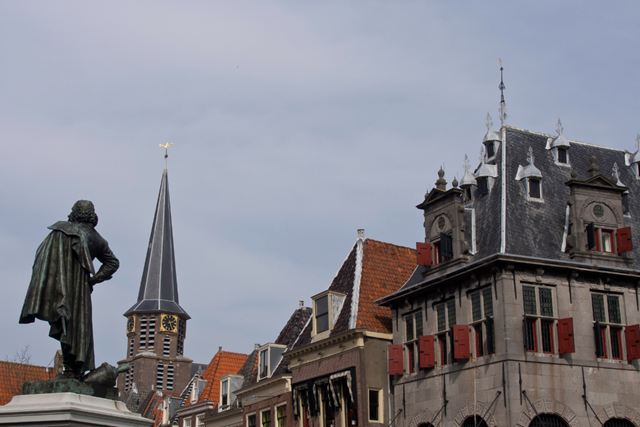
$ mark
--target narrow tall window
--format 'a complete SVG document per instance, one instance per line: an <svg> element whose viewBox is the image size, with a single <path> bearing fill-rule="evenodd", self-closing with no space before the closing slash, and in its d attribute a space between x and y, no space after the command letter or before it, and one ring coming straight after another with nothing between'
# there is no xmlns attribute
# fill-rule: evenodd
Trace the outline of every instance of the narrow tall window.
<svg viewBox="0 0 640 427"><path fill-rule="evenodd" d="M157 366L156 383L156 389L160 389L159 390L163 388L164 380L164 366L162 362L159 362Z"/></svg>
<svg viewBox="0 0 640 427"><path fill-rule="evenodd" d="M492 318L493 314L493 304L492 289L489 287L471 294L472 323L475 339L476 357L484 356L486 354L493 354L495 345L494 343L493 322Z"/></svg>
<svg viewBox="0 0 640 427"><path fill-rule="evenodd" d="M261 418L262 424L261 422L261 427L271 427L271 414L270 410L268 410L261 413Z"/></svg>
<svg viewBox="0 0 640 427"><path fill-rule="evenodd" d="M540 180L531 178L528 179L529 193L529 198L536 199L541 199L541 184Z"/></svg>
<svg viewBox="0 0 640 427"><path fill-rule="evenodd" d="M179 319L178 324L177 345L177 349L176 354L179 356L183 355L183 350L185 335L186 323L183 319Z"/></svg>
<svg viewBox="0 0 640 427"><path fill-rule="evenodd" d="M146 347L147 324L147 320L146 317L141 318L140 329L140 346L139 344L140 349L145 349Z"/></svg>
<svg viewBox="0 0 640 427"><path fill-rule="evenodd" d="M380 409L380 398L381 390L369 389L369 422L381 422Z"/></svg>
<svg viewBox="0 0 640 427"><path fill-rule="evenodd" d="M165 337L164 339L163 346L163 356L166 357L170 357L170 339L169 337Z"/></svg>
<svg viewBox="0 0 640 427"><path fill-rule="evenodd" d="M486 142L487 157L488 159L494 157L495 155L494 143L492 142L488 142L487 144Z"/></svg>
<svg viewBox="0 0 640 427"><path fill-rule="evenodd" d="M228 380L226 380L222 382L221 389L221 406L225 408L228 404L228 384L229 384Z"/></svg>
<svg viewBox="0 0 640 427"><path fill-rule="evenodd" d="M155 342L155 321L156 321L155 317L151 317L149 321L149 327L147 343L147 348L152 349L154 348Z"/></svg>
<svg viewBox="0 0 640 427"><path fill-rule="evenodd" d="M329 323L328 300L328 296L325 296L315 301L315 305L316 313L315 311L316 325L316 333L320 333L329 330Z"/></svg>
<svg viewBox="0 0 640 427"><path fill-rule="evenodd" d="M488 194L488 186L487 179L486 177L476 178L476 180L478 188L478 192L480 195L484 195Z"/></svg>
<svg viewBox="0 0 640 427"><path fill-rule="evenodd" d="M174 369L174 368L173 364L169 364L167 368L167 390L173 390Z"/></svg>
<svg viewBox="0 0 640 427"><path fill-rule="evenodd" d="M568 163L567 150L568 149L564 148L558 147L557 149L558 159L558 163L566 164Z"/></svg>
<svg viewBox="0 0 640 427"><path fill-rule="evenodd" d="M415 372L418 368L418 361L419 359L418 354L419 350L418 341L419 337L423 335L423 327L422 310L404 316L405 324L405 339L404 344L408 359L408 368L409 373Z"/></svg>
<svg viewBox="0 0 640 427"><path fill-rule="evenodd" d="M455 299L452 299L446 302L436 305L436 309L438 330L437 340L439 344L441 357L440 360L441 365L445 365L447 362L447 340L452 338L448 337L447 331L451 330L456 323L456 312ZM450 341L449 345L451 345Z"/></svg>
<svg viewBox="0 0 640 427"><path fill-rule="evenodd" d="M260 352L259 364L259 368L260 378L265 378L269 376L269 372L268 359L269 352L268 349L265 349Z"/></svg>
<svg viewBox="0 0 640 427"><path fill-rule="evenodd" d="M523 329L525 350L528 352L539 352L552 354L556 354L555 333L557 320L554 313L553 292L552 288L540 286L522 286L522 292L523 298L524 320Z"/></svg>
<svg viewBox="0 0 640 427"><path fill-rule="evenodd" d="M286 406L282 405L284 406L279 406L276 411L277 411L277 426L280 427L286 427Z"/></svg>
<svg viewBox="0 0 640 427"><path fill-rule="evenodd" d="M620 295L596 293L592 293L592 307L594 323L594 329L596 341L596 356L602 358L623 359L623 354L622 329L623 329L620 299Z"/></svg>
<svg viewBox="0 0 640 427"><path fill-rule="evenodd" d="M256 415L254 414L247 416L247 427L256 427Z"/></svg>
<svg viewBox="0 0 640 427"><path fill-rule="evenodd" d="M129 348L129 357L132 357L134 352L134 339L132 338L130 339Z"/></svg>

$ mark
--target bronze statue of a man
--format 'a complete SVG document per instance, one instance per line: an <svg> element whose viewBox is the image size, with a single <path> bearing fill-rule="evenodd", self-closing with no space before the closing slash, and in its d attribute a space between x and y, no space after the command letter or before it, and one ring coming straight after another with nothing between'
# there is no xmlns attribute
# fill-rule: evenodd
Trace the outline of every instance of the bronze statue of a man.
<svg viewBox="0 0 640 427"><path fill-rule="evenodd" d="M92 323L92 312L91 295L94 285L110 279L119 266L119 262L110 249L107 242L94 228L98 222L93 203L85 200L79 200L74 205L67 221L60 221L49 227L52 231L37 249L32 275L20 318L19 323L32 323L36 318L50 323L49 336L60 341L63 354L64 370L63 377L80 379L84 372L95 369ZM95 257L103 264L96 274L92 263Z"/></svg>

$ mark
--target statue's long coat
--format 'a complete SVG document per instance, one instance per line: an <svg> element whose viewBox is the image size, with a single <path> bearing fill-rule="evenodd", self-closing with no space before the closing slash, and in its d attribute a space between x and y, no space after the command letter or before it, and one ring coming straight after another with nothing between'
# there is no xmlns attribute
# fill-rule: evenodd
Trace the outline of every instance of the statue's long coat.
<svg viewBox="0 0 640 427"><path fill-rule="evenodd" d="M91 295L93 284L109 279L119 266L119 262L109 248L107 241L101 237L91 224L74 222L61 221L47 228L53 230L42 243L37 250L31 279L20 318L19 323L32 323L36 318L50 323L50 336L71 347L70 353L76 357L76 362L84 363L84 371L95 369L93 344ZM103 264L91 280L90 274L94 274L93 259L97 258ZM68 313L68 319L63 319L63 313Z"/></svg>

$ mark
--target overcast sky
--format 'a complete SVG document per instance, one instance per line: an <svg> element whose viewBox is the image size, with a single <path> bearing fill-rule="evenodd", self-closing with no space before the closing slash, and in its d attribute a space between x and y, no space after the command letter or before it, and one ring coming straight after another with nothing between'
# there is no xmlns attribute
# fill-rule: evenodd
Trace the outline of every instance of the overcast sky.
<svg viewBox="0 0 640 427"><path fill-rule="evenodd" d="M310 297L326 289L363 227L367 238L413 247L424 238L421 213L415 207L434 184L441 164L448 182L462 175L464 154L477 164L488 111L499 128L499 57L503 60L509 125L555 135L556 121L561 117L567 138L635 151L638 117L640 5L635 2L538 1L534 2L396 1L72 2L0 1L0 281L2 288L0 355L2 359L29 345L33 364L49 365L58 346L41 320L26 326L17 323L30 277L35 250L48 233L47 226L66 218L76 199L92 199L100 219L98 228L122 263L113 279L97 286L93 294L96 361L114 364L127 355L124 313L136 300L164 163L161 143L170 142L169 174L180 303L192 317L188 324L184 355L206 364L218 349L249 353L255 343L272 342L301 299L309 306Z"/></svg>

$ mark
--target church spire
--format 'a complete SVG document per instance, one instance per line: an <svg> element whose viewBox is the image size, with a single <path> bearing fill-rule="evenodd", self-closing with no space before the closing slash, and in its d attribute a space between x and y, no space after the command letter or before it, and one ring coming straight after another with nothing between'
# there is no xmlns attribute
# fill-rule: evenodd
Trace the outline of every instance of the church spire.
<svg viewBox="0 0 640 427"><path fill-rule="evenodd" d="M123 315L127 316L133 313L155 311L177 314L184 318L191 318L179 304L177 280L175 261L168 179L168 171L164 169L151 233L137 302Z"/></svg>

